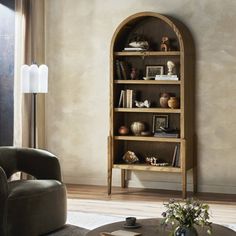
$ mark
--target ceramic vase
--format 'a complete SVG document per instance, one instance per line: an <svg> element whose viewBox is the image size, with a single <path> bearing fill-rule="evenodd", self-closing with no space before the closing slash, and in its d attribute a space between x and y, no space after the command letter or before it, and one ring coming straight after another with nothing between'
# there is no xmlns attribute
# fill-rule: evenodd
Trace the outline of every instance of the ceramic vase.
<svg viewBox="0 0 236 236"><path fill-rule="evenodd" d="M173 109L177 109L179 106L179 102L177 97L170 97L170 99L168 101L168 106Z"/></svg>
<svg viewBox="0 0 236 236"><path fill-rule="evenodd" d="M136 68L131 68L131 71L130 76L131 80L139 79L138 78L138 73Z"/></svg>
<svg viewBox="0 0 236 236"><path fill-rule="evenodd" d="M159 99L160 103L160 106L163 108L168 108L168 101L170 98L170 94L168 93L161 93L160 96L160 101Z"/></svg>
<svg viewBox="0 0 236 236"><path fill-rule="evenodd" d="M119 134L122 135L127 135L129 132L129 128L125 126L121 126L118 131Z"/></svg>
<svg viewBox="0 0 236 236"><path fill-rule="evenodd" d="M137 121L132 123L130 128L131 128L132 133L136 136L140 136L141 135L141 131L142 133L145 129L145 126L143 122Z"/></svg>
<svg viewBox="0 0 236 236"><path fill-rule="evenodd" d="M197 230L192 226L190 227L182 226L178 226L175 230L174 232L174 236L198 236Z"/></svg>

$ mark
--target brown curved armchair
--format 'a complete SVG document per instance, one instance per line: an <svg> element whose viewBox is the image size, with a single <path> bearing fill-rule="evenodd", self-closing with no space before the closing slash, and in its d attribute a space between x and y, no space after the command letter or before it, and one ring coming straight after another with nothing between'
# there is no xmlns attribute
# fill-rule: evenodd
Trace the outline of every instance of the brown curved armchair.
<svg viewBox="0 0 236 236"><path fill-rule="evenodd" d="M66 218L66 190L65 186L61 181L61 172L59 162L56 156L46 151L37 149L8 147L0 147L0 236L36 236L48 233L61 227L65 224ZM33 180L25 180L7 181L16 171L21 171L29 174L37 178Z"/></svg>

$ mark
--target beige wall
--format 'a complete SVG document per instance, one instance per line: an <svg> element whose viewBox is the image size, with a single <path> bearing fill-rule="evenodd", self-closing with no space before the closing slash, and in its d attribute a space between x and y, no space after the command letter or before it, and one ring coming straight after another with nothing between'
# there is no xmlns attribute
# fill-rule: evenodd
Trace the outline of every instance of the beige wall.
<svg viewBox="0 0 236 236"><path fill-rule="evenodd" d="M235 23L236 19L236 0L230 0L222 1L218 0L118 0L46 0L46 60L50 69L49 92L46 98L46 148L59 156L61 160L65 182L84 184L106 184L107 148L109 98L109 49L112 35L119 23L131 14L143 11L152 11L174 16L186 24L192 32L196 45L197 60L196 91L196 131L198 139L199 183L199 190L204 191L236 193L236 121L236 101L236 47L235 43L236 33ZM134 172L131 176L130 186L142 186L156 188L168 188L177 189L181 188L179 175L168 175L161 173ZM120 179L117 171L115 171L114 184L118 184ZM191 178L189 183L191 187Z"/></svg>

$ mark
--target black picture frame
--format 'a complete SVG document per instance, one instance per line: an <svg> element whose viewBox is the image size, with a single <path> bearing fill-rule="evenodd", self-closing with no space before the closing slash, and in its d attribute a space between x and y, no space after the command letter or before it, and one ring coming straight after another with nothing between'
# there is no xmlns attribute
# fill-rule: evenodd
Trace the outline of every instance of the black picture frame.
<svg viewBox="0 0 236 236"><path fill-rule="evenodd" d="M169 126L169 116L167 115L153 115L153 122L152 131L153 133L158 132L162 131L161 130L160 127L168 128Z"/></svg>

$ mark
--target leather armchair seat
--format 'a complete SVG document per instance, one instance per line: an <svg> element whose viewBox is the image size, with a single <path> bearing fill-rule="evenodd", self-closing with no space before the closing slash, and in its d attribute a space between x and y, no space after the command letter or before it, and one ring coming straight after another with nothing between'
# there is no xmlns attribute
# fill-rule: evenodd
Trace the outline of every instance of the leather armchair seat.
<svg viewBox="0 0 236 236"><path fill-rule="evenodd" d="M60 228L65 224L66 218L66 190L65 186L61 181L61 175L60 166L57 158L49 152L37 149L5 147L0 147L0 230L0 236L37 236L51 232ZM7 179L17 171L22 171L34 176L37 179L29 180L8 181Z"/></svg>

